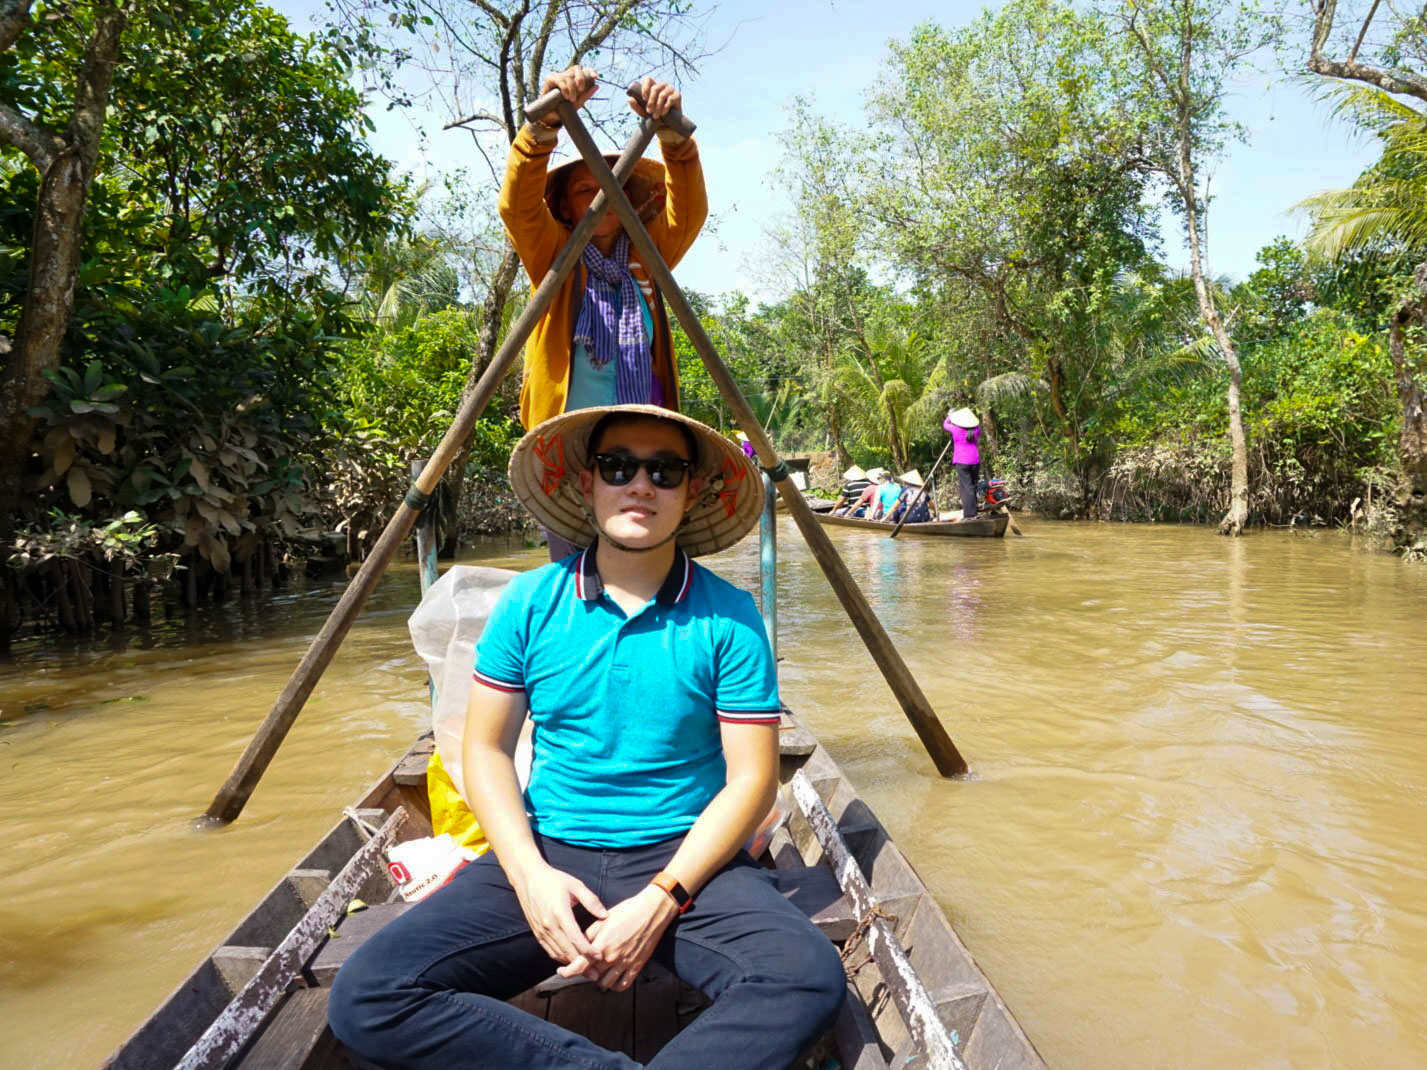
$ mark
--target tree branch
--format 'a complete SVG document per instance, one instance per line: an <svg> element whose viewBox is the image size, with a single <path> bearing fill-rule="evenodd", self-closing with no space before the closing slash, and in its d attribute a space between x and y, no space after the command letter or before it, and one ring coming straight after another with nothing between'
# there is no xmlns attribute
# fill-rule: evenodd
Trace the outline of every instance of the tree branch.
<svg viewBox="0 0 1427 1070"><path fill-rule="evenodd" d="M58 136L34 123L6 104L0 101L0 142L23 151L41 174L47 172L60 151L64 149L64 140Z"/></svg>
<svg viewBox="0 0 1427 1070"><path fill-rule="evenodd" d="M30 22L30 7L33 0L0 0L0 54L11 47Z"/></svg>
<svg viewBox="0 0 1427 1070"><path fill-rule="evenodd" d="M444 124L441 129L446 130L464 126L469 123L479 121L488 121L505 128L505 121L502 117L486 111L479 111L454 121Z"/></svg>
<svg viewBox="0 0 1427 1070"><path fill-rule="evenodd" d="M1323 0L1322 6L1316 9L1313 40L1307 64L1308 69L1322 76L1356 81L1375 86L1389 93L1410 96L1427 103L1427 78L1408 71L1396 72L1357 62L1355 58L1377 6L1376 1L1347 61L1336 61L1324 56L1323 50L1331 33L1336 13L1336 0Z"/></svg>
<svg viewBox="0 0 1427 1070"><path fill-rule="evenodd" d="M1372 5L1363 23L1357 38L1347 58L1347 62L1351 63L1355 61L1379 5L1380 0L1373 0Z"/></svg>
<svg viewBox="0 0 1427 1070"><path fill-rule="evenodd" d="M602 44L630 11L638 5L638 0L620 0L604 19L593 26L584 39L577 47L572 57L572 64L579 63L585 55Z"/></svg>
<svg viewBox="0 0 1427 1070"><path fill-rule="evenodd" d="M66 130L65 141L79 146L86 174L91 172L95 163L109 98L110 88L119 50L120 38L127 22L127 12L117 7L112 1L97 8L95 25L76 84L75 107Z"/></svg>
<svg viewBox="0 0 1427 1070"><path fill-rule="evenodd" d="M536 37L534 48L531 54L530 62L524 88L538 87L541 83L542 69L549 40L553 32L561 5L560 0L548 0L545 14ZM522 100L522 106L527 102Z"/></svg>

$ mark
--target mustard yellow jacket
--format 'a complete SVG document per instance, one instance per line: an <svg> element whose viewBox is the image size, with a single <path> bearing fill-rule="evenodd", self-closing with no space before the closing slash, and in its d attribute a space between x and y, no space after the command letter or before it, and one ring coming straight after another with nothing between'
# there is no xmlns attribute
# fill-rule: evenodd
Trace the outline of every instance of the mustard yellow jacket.
<svg viewBox="0 0 1427 1070"><path fill-rule="evenodd" d="M508 235L535 289L555 261L571 230L551 213L544 197L548 162L556 140L538 139L528 125L522 127L510 149L498 210ZM581 263L567 278L543 318L535 327L525 347L525 370L521 396L521 420L526 430L564 411L570 383L571 339L586 285L586 270ZM667 138L660 136L665 169L665 211L645 226L667 265L672 269L689 249L707 218L708 202L697 147L692 139ZM671 345L669 323L663 299L635 251L631 252L630 271L648 299L655 332L652 341L653 371L661 385L665 407L678 409L677 369Z"/></svg>

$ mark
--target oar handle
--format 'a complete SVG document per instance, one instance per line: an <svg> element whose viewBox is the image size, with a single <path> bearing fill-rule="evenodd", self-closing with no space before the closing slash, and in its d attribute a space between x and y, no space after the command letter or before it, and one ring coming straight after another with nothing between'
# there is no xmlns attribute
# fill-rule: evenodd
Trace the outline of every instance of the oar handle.
<svg viewBox="0 0 1427 1070"><path fill-rule="evenodd" d="M539 121L556 109L563 97L559 89L555 88L542 95L524 109L525 118L531 122ZM678 109L673 109L658 120L658 123L673 129L686 137L692 136L697 126ZM637 80L628 86L626 92L630 97L643 104L642 85Z"/></svg>
<svg viewBox="0 0 1427 1070"><path fill-rule="evenodd" d="M696 129L696 124L683 115L681 109L673 108L658 120L661 124L674 130L685 137L691 137ZM630 83L626 90L628 96L644 107L644 100L641 81L635 81Z"/></svg>

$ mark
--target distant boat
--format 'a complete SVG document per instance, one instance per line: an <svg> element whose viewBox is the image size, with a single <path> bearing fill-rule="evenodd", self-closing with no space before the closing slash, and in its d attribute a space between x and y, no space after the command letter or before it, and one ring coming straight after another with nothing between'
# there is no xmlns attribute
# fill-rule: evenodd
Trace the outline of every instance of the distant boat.
<svg viewBox="0 0 1427 1070"><path fill-rule="evenodd" d="M823 513L831 511L837 503L835 500L810 497L805 494L803 498L814 513ZM786 511L786 503L780 493L776 500L776 510L780 512Z"/></svg>
<svg viewBox="0 0 1427 1070"><path fill-rule="evenodd" d="M903 525L899 534L956 537L978 537L1003 538L1009 521L1009 514L1001 513L980 516L972 520L943 520L923 522L909 522ZM829 512L818 512L817 519L825 525L847 527L863 530L890 533L896 526L895 522L834 515Z"/></svg>

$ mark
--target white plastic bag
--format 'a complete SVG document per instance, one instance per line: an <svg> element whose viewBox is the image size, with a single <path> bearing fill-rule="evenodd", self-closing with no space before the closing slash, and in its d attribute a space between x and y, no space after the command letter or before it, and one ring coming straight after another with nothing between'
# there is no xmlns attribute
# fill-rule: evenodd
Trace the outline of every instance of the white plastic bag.
<svg viewBox="0 0 1427 1070"><path fill-rule="evenodd" d="M428 590L407 624L415 647L426 664L437 694L433 707L433 726L437 751L454 784L463 792L461 755L466 706L473 677L475 644L507 582L518 573L506 569L456 565L447 570Z"/></svg>
<svg viewBox="0 0 1427 1070"><path fill-rule="evenodd" d="M393 845L388 852L388 870L405 902L418 902L446 884L462 868L477 857L477 853L458 844L449 833L434 837L423 837Z"/></svg>

